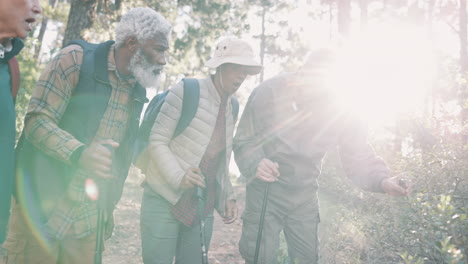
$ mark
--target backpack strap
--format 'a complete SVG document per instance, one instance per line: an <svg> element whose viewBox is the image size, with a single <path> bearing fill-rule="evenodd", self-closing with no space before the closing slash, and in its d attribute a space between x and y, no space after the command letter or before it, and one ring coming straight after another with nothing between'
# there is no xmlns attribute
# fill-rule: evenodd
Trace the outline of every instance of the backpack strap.
<svg viewBox="0 0 468 264"><path fill-rule="evenodd" d="M19 89L20 79L20 75L19 66L16 58L14 57L8 61L11 79L11 92L14 100L15 100Z"/></svg>
<svg viewBox="0 0 468 264"><path fill-rule="evenodd" d="M198 107L200 94L200 90L199 83L197 79L189 78L183 78L184 86L183 102L181 116L177 124L173 137L174 138L181 134L189 125L193 119L197 111Z"/></svg>
<svg viewBox="0 0 468 264"><path fill-rule="evenodd" d="M174 138L181 134L189 125L193 119L198 109L200 93L200 88L198 80L193 78L183 78L184 86L184 91L183 100L182 113L175 130L173 137ZM238 116L239 108L239 102L235 97L231 97L232 112L233 116L234 122L236 122Z"/></svg>
<svg viewBox="0 0 468 264"><path fill-rule="evenodd" d="M91 43L81 40L76 40L69 43L67 46L74 44L82 47L83 51L83 58L81 68L80 66L79 80L77 84L73 89L71 97L66 110L60 120L59 127L73 135L77 139L86 144L90 143L95 136L108 105L112 91L112 87L109 80L108 71L108 64L107 66L109 52L113 41L109 41L98 44Z"/></svg>
<svg viewBox="0 0 468 264"><path fill-rule="evenodd" d="M234 123L237 121L239 109L239 104L238 100L234 97L231 97L231 101L232 111Z"/></svg>
<svg viewBox="0 0 468 264"><path fill-rule="evenodd" d="M82 47L84 54L88 50L95 49L94 70L94 76L97 81L103 82L110 85L108 74L108 69L107 62L108 64L107 55L108 57L110 47L116 42L111 40L98 44L90 43L84 40L78 39L79 40L74 40L67 44L67 46L72 45L78 45Z"/></svg>
<svg viewBox="0 0 468 264"><path fill-rule="evenodd" d="M62 129L80 141L86 143L90 142L94 137L98 129L101 120L107 107L111 93L111 85L95 78L96 74L101 71L107 75L107 59L111 41L100 44L93 44L83 41L75 41L71 43L79 45L83 48L83 63L80 68L80 72L78 84L73 89L72 95L58 125ZM44 212L44 204L53 203L64 195L71 181L70 177L77 168L72 165L63 163L40 150L27 140L23 131L17 146L17 167L22 173L17 174L17 185L16 190L26 193L29 198L23 201L34 210L31 215L43 224L47 222ZM104 69L96 68L95 65L105 65ZM16 193L16 197L21 200L21 196Z"/></svg>

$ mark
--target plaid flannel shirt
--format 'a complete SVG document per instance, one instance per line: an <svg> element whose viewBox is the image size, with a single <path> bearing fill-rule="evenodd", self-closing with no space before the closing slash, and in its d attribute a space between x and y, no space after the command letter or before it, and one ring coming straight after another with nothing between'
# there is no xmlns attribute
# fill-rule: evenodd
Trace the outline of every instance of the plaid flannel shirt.
<svg viewBox="0 0 468 264"><path fill-rule="evenodd" d="M75 150L84 145L66 131L60 129L57 125L65 111L73 90L78 83L83 56L83 49L77 45L70 45L59 52L46 67L35 87L30 102L25 121L25 133L27 138L42 151L66 163L70 164L70 157ZM60 239L66 235L70 235L79 238L87 236L96 231L97 211L96 203L87 198L84 187L85 180L92 177L86 171L78 169L72 179L65 196L56 203L52 213L48 215L47 230L51 235ZM111 139L120 143L123 139L129 117L129 105L131 101L131 92L136 82L133 78L129 79L122 79L117 70L114 57L114 46L112 46L108 56L108 64L109 78L112 88L110 99L94 139L96 141Z"/></svg>

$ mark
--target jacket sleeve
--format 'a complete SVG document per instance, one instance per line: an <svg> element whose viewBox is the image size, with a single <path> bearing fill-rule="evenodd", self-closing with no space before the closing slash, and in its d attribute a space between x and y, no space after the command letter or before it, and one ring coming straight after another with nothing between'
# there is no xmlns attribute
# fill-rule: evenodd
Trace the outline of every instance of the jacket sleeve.
<svg viewBox="0 0 468 264"><path fill-rule="evenodd" d="M66 162L70 162L70 157L74 151L84 145L67 132L59 128L58 125L68 105L73 90L78 82L79 75L82 58L82 48L76 45L72 45L65 48L58 53L46 67L40 77L32 94L25 120L25 126L24 133L29 141L45 153L59 160Z"/></svg>
<svg viewBox="0 0 468 264"><path fill-rule="evenodd" d="M345 128L340 139L339 151L342 165L348 177L357 185L364 190L375 192L383 192L380 185L383 179L390 177L390 171L382 159L377 156L367 140L367 126L361 121L348 117L345 122Z"/></svg>
<svg viewBox="0 0 468 264"><path fill-rule="evenodd" d="M259 120L265 109L267 98L262 98L262 94L257 87L250 96L241 118L234 138L233 147L234 155L236 163L242 175L247 178L247 183L255 176L258 165L261 160L266 157L263 148L263 143L262 138L265 136L261 133L258 123L266 120Z"/></svg>
<svg viewBox="0 0 468 264"><path fill-rule="evenodd" d="M169 147L173 135L178 122L181 116L183 100L183 83L181 82L174 86L167 95L153 126L151 130L149 141L150 157L158 169L159 173L164 177L174 190L179 189L180 184L185 174L176 157ZM151 186L151 177L146 177Z"/></svg>

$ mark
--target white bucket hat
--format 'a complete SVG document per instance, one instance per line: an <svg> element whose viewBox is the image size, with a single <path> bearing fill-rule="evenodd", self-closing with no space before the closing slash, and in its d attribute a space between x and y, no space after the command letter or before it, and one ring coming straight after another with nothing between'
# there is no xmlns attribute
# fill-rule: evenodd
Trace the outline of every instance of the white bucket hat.
<svg viewBox="0 0 468 264"><path fill-rule="evenodd" d="M262 70L262 66L256 59L252 48L246 41L239 39L235 37L227 37L217 43L217 44L212 58L205 63L206 66L210 68L215 69L221 65L227 63L231 63L245 66L249 67L249 74L252 75L258 74Z"/></svg>

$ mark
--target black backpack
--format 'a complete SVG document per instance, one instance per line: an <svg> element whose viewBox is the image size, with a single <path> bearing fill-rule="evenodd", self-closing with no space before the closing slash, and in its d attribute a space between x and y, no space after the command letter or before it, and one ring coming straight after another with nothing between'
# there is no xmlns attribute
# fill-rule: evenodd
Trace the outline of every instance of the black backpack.
<svg viewBox="0 0 468 264"><path fill-rule="evenodd" d="M155 96L149 104L145 112L139 131L138 136L135 142L133 161L135 164L139 157L143 152L149 143L149 138L152 127L163 104L166 97L170 90L166 90L166 91ZM198 108L200 93L200 87L197 79L189 78L183 78L184 87L182 113L175 130L172 139L178 136L188 127L195 115ZM238 116L239 106L237 99L231 96L231 101L233 117L235 122Z"/></svg>

